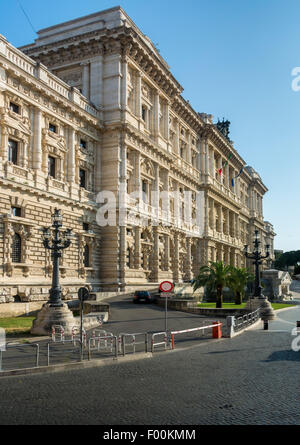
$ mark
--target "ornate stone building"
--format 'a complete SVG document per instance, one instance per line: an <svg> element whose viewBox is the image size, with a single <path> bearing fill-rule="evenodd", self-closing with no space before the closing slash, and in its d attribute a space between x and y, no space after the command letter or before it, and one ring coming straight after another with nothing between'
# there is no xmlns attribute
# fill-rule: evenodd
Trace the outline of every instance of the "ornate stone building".
<svg viewBox="0 0 300 445"><path fill-rule="evenodd" d="M75 236L71 247L64 252L60 269L65 295L69 298L85 282L98 291L125 291L137 286L157 287L157 283L164 279L179 281L192 279L201 265L211 260L220 260L239 266L245 265L243 246L250 243L255 227L272 245L274 234L271 224L263 221L262 199L267 189L257 173L245 163L220 125L214 125L211 115L196 112L181 95L183 88L172 75L168 66L148 37L143 34L121 8L118 7L42 30L33 44L16 49L1 36L0 43L0 254L3 260L0 271L0 302L11 301L18 295L22 301L46 299L51 282L51 258L42 245L40 228L51 224L51 214L55 208L61 208L65 227L72 228ZM124 199L125 223L102 227L97 224L96 215L99 208L98 192L105 190L114 192L118 204ZM196 212L196 195L202 193L203 230L198 222L183 220L185 192L190 192L191 216ZM134 219L127 213L136 207L134 198L125 198L126 192L143 192ZM170 193L165 208L159 200L155 210L152 198L162 191ZM144 225L141 220L156 210L156 224Z"/></svg>

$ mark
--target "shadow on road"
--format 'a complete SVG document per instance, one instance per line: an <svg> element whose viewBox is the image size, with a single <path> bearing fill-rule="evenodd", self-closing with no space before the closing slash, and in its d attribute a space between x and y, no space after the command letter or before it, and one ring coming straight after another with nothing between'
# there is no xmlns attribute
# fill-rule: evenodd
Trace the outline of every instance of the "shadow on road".
<svg viewBox="0 0 300 445"><path fill-rule="evenodd" d="M282 361L300 361L300 351L297 352L292 350L284 350L282 351L277 351L272 353L267 360L263 361L265 362Z"/></svg>

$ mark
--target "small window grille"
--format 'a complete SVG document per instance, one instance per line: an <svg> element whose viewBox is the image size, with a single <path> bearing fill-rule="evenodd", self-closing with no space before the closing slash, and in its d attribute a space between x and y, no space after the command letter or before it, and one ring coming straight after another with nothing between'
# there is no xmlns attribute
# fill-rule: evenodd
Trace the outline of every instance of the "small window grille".
<svg viewBox="0 0 300 445"><path fill-rule="evenodd" d="M22 243L21 238L19 234L15 234L13 237L12 246L12 262L15 263L21 263L21 253Z"/></svg>

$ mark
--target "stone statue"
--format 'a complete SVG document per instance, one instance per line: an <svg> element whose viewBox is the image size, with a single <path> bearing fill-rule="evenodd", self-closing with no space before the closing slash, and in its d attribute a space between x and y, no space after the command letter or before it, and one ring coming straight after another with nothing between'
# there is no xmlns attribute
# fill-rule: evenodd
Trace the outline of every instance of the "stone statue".
<svg viewBox="0 0 300 445"><path fill-rule="evenodd" d="M226 122L223 117L223 121L221 121L218 119L216 126L221 133L229 140L229 136L230 130L229 132L230 121L226 120Z"/></svg>

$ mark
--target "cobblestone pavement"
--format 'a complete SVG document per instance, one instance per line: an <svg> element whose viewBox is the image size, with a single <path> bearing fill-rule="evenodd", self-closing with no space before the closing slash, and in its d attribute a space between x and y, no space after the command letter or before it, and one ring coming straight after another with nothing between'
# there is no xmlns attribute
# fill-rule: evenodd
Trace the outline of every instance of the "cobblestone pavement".
<svg viewBox="0 0 300 445"><path fill-rule="evenodd" d="M158 353L152 358L102 367L20 377L0 378L0 424L53 424L146 425L212 425L247 424L251 425L300 424L299 395L299 370L300 352L294 352L291 348L292 337L289 331L264 331L260 329L253 329L231 339L223 339L165 353ZM286 322L290 319L290 315L282 315ZM287 314L290 310L280 314Z"/></svg>

